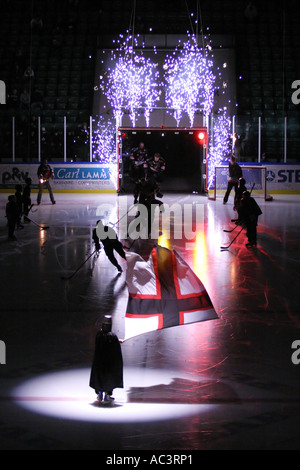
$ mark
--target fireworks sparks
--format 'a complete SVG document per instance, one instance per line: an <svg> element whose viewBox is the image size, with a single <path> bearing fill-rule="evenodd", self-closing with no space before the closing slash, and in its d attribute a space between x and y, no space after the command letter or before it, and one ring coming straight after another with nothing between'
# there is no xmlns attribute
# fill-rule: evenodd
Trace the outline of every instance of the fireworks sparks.
<svg viewBox="0 0 300 470"><path fill-rule="evenodd" d="M102 163L116 163L116 130L115 123L109 120L105 120L103 116L100 116L95 130L93 136L93 160Z"/></svg>
<svg viewBox="0 0 300 470"><path fill-rule="evenodd" d="M150 114L155 104L159 99L161 91L160 92L159 74L156 63L151 62L150 58L146 58L143 54L143 47L139 46L137 38L133 39L133 37L129 35L112 54L111 59L113 66L108 69L106 80L102 77L101 87L113 110L116 122L120 123L122 116L127 109L134 128L136 124L136 118L141 109L144 109L145 116L147 127L149 126L150 118Z"/></svg>
<svg viewBox="0 0 300 470"><path fill-rule="evenodd" d="M206 117L210 114L213 105L214 95L214 85L215 77L212 71L213 62L209 57L209 48L202 49L198 47L195 35L188 35L188 40L183 45L179 45L173 55L167 57L164 66L166 82L167 82L166 95L166 105L174 109L174 116L177 122L178 128L183 112L188 114L190 122L190 126L193 127L195 112L200 109Z"/></svg>
<svg viewBox="0 0 300 470"><path fill-rule="evenodd" d="M224 94L226 87L220 69L217 79L213 71L213 52L210 42L207 38L203 38L203 47L198 47L197 38L194 34L187 33L187 39L184 43L179 42L172 54L166 55L162 69L162 79L157 64L145 55L144 44L138 45L139 36L134 37L127 32L127 36L120 35L115 48L111 50L110 62L106 68L106 72L100 77L100 88L105 96L112 110L113 116L115 122L99 120L94 140L94 160L106 163L117 163L116 140L117 129L121 126L123 114L128 113L134 129L138 118L142 113L149 128L151 111L157 107L161 96L164 96L166 109L171 112L179 128L184 112L189 117L190 127L193 127L196 112L201 112L207 123L213 111L215 93L222 88ZM208 176L208 190L213 186L214 168L221 163L230 150L230 122L226 114L226 108L218 111L213 121L207 156ZM224 62L222 68L226 69L229 64ZM216 85L216 80L220 82L220 86Z"/></svg>
<svg viewBox="0 0 300 470"><path fill-rule="evenodd" d="M208 167L207 170L208 178L207 185L207 189L213 188L214 184L215 167L220 165L225 156L229 155L231 142L230 141L230 130L231 124L230 120L227 115L226 109L224 109L214 118L214 122L212 128L211 143L209 147L208 154L207 163Z"/></svg>

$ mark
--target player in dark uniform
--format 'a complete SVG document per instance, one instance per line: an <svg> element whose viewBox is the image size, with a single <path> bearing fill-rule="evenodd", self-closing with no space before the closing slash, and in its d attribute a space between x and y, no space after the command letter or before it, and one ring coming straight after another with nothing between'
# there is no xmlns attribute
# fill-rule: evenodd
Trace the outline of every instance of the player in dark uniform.
<svg viewBox="0 0 300 470"><path fill-rule="evenodd" d="M14 195L10 195L9 197L8 195L8 201L6 205L6 212L8 231L8 239L11 240L16 240L16 237L14 236L14 232L18 219L18 208L16 200L16 198Z"/></svg>
<svg viewBox="0 0 300 470"><path fill-rule="evenodd" d="M249 191L244 191L243 196L241 200L240 213L240 219L242 223L246 226L248 240L247 247L251 247L256 246L257 240L257 228L258 216L262 214L262 212L259 206L256 202L254 198L251 196Z"/></svg>
<svg viewBox="0 0 300 470"><path fill-rule="evenodd" d="M142 177L136 184L134 190L134 204L138 204L137 203L146 205L148 200L150 196L153 197L152 194L154 195L156 191L157 187L153 183L152 181L148 180L144 177Z"/></svg>
<svg viewBox="0 0 300 470"><path fill-rule="evenodd" d="M39 190L37 200L37 204L39 205L41 200L42 194L44 188L48 189L49 194L52 204L55 204L55 202L52 190L49 179L54 179L54 174L52 169L49 164L48 164L46 159L43 159L42 163L41 164L38 169L37 173L39 180Z"/></svg>
<svg viewBox="0 0 300 470"><path fill-rule="evenodd" d="M155 197L160 197L158 191L159 188L156 182L152 180L146 180L146 178L142 178L135 186L134 197L134 204L143 204L146 209L147 219L143 223L147 228L148 236L150 236L154 215L154 210L151 208L158 205L159 207L164 206L162 202ZM136 217L140 215L139 210ZM161 212L165 209L162 207Z"/></svg>
<svg viewBox="0 0 300 470"><path fill-rule="evenodd" d="M235 157L231 155L231 158L229 162L229 178L226 192L224 196L223 203L224 204L226 204L228 200L232 188L234 188L236 193L236 191L238 187L239 180L242 176L242 170L241 168L236 161Z"/></svg>
<svg viewBox="0 0 300 470"><path fill-rule="evenodd" d="M166 168L165 160L163 159L159 153L155 153L153 158L148 159L145 163L144 167L146 172L146 176L148 180L152 181L157 184L158 188L157 194L158 198L163 196L160 192L160 184L163 180L163 176Z"/></svg>
<svg viewBox="0 0 300 470"><path fill-rule="evenodd" d="M123 248L122 243L118 239L116 232L110 227L104 226L101 220L97 221L97 226L94 230L92 235L96 250L99 251L100 249L100 241L102 242L104 249L106 255L112 264L118 269L119 273L122 273L122 269L114 255L114 250L124 259L126 260L126 255Z"/></svg>
<svg viewBox="0 0 300 470"><path fill-rule="evenodd" d="M22 196L22 185L18 184L15 187L16 190L15 195L17 205L18 209L17 228L23 228L23 224L22 226L21 221L23 211Z"/></svg>
<svg viewBox="0 0 300 470"><path fill-rule="evenodd" d="M239 181L238 186L235 193L234 204L234 211L236 211L238 215L238 218L236 219L232 219L232 222L237 222L235 223L239 224L240 218L240 214L241 200L245 191L247 191L245 184L246 183L244 178L240 178Z"/></svg>
<svg viewBox="0 0 300 470"><path fill-rule="evenodd" d="M147 161L148 157L148 153L146 148L145 147L143 142L140 142L139 146L137 148L133 149L130 155L131 169L131 171L132 177L135 183L139 181L141 178L145 176L145 162Z"/></svg>
<svg viewBox="0 0 300 470"><path fill-rule="evenodd" d="M25 179L26 186L25 187L23 190L23 194L22 196L24 220L25 223L30 223L30 219L27 217L31 206L31 185L32 181L29 177Z"/></svg>

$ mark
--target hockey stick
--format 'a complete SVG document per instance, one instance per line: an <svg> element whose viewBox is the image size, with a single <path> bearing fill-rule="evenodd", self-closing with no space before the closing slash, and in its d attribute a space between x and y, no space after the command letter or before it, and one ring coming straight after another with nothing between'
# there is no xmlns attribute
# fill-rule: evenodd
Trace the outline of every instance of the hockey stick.
<svg viewBox="0 0 300 470"><path fill-rule="evenodd" d="M123 248L127 250L130 250L134 243L135 243L136 239L134 239L132 243L131 243L129 247L125 246Z"/></svg>
<svg viewBox="0 0 300 470"><path fill-rule="evenodd" d="M98 251L96 250L94 250L80 265L70 276L62 276L61 279L64 280L69 280L75 276L76 274L81 268L91 257L93 255Z"/></svg>
<svg viewBox="0 0 300 470"><path fill-rule="evenodd" d="M230 243L228 246L221 246L221 250L227 250L237 238L244 228L243 226L240 231L238 233Z"/></svg>
<svg viewBox="0 0 300 470"><path fill-rule="evenodd" d="M31 219L26 216L29 221L30 219L30 223L31 222L35 225L39 227L43 230L46 230L50 228L49 226L44 226L40 225Z"/></svg>
<svg viewBox="0 0 300 470"><path fill-rule="evenodd" d="M29 208L28 210L28 214L29 213L34 205L33 203L32 203Z"/></svg>
<svg viewBox="0 0 300 470"><path fill-rule="evenodd" d="M119 221L123 219L123 217L125 217L134 206L131 206L123 216L114 223L110 222L108 223L113 227L119 223Z"/></svg>
<svg viewBox="0 0 300 470"><path fill-rule="evenodd" d="M238 223L234 228L229 230L223 229L224 232L231 233L235 230L238 225ZM254 182L250 191L250 197L251 195L251 194L255 185L255 182ZM236 220L238 220L237 218Z"/></svg>
<svg viewBox="0 0 300 470"><path fill-rule="evenodd" d="M250 196L252 192L255 185L255 182L254 182L250 191Z"/></svg>
<svg viewBox="0 0 300 470"><path fill-rule="evenodd" d="M30 211L33 212L32 210L31 210L34 205L33 203L32 203L29 208L28 210L28 214L26 216L24 213L24 217L25 217L31 222L35 225L39 227L43 230L46 230L50 228L49 226L42 226L38 224L34 221L28 217L28 215ZM37 211L33 211L35 212Z"/></svg>
<svg viewBox="0 0 300 470"><path fill-rule="evenodd" d="M223 229L224 232L230 233L234 231L236 229L238 225L234 225L236 226L234 228L229 230Z"/></svg>
<svg viewBox="0 0 300 470"><path fill-rule="evenodd" d="M29 208L28 213L31 211L33 213L37 212L37 209L34 211L33 212L32 207L35 205L32 203Z"/></svg>

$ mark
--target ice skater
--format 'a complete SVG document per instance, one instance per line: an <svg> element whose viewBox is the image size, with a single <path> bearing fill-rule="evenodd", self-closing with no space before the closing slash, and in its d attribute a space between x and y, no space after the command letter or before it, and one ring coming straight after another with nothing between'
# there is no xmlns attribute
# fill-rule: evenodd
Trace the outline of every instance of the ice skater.
<svg viewBox="0 0 300 470"><path fill-rule="evenodd" d="M158 189L158 186L154 183L152 181L148 180L144 177L142 177L136 184L134 190L134 204L144 204L146 205L149 198L153 198Z"/></svg>
<svg viewBox="0 0 300 470"><path fill-rule="evenodd" d="M259 206L256 202L254 198L251 196L249 191L244 191L243 196L241 200L240 213L240 217L241 223L245 225L247 231L248 243L245 245L248 247L252 247L256 246L257 242L257 228L258 218L262 213L262 212Z"/></svg>
<svg viewBox="0 0 300 470"><path fill-rule="evenodd" d="M112 404L114 399L112 396L114 388L123 388L123 360L120 342L123 340L119 340L116 334L112 332L112 316L106 315L103 320L101 329L97 332L95 340L95 347L91 370L89 383L90 387L94 389L100 404Z"/></svg>
<svg viewBox="0 0 300 470"><path fill-rule="evenodd" d="M242 176L242 170L241 168L236 161L236 158L232 155L229 162L229 178L226 192L224 196L223 203L224 204L226 204L228 200L230 193L233 187L235 190L235 194L237 189L239 180Z"/></svg>
<svg viewBox="0 0 300 470"><path fill-rule="evenodd" d="M6 205L6 213L8 232L8 239L11 240L16 240L14 233L18 219L18 213L19 215L16 199L14 195L10 195L9 197L8 195L8 201Z"/></svg>
<svg viewBox="0 0 300 470"><path fill-rule="evenodd" d="M163 176L166 168L165 160L161 157L160 153L155 153L153 157L153 158L147 160L144 166L146 173L147 180L149 180L156 184L157 188L157 197L163 197L162 193L160 191L160 184L163 180Z"/></svg>
<svg viewBox="0 0 300 470"><path fill-rule="evenodd" d="M159 192L159 187L156 181L150 180L146 180L146 178L142 178L135 186L134 195L134 204L144 205L146 211L144 212L146 217L142 223L143 226L148 227L146 228L149 238L151 235L151 229L153 224L154 216L154 206L159 206L161 211L164 210L162 201L156 199L156 195L159 197L163 195L158 196ZM136 217L140 216L140 211L137 211Z"/></svg>
<svg viewBox="0 0 300 470"><path fill-rule="evenodd" d="M18 211L17 222L17 228L21 229L25 227L21 224L22 212L23 214L22 192L22 185L18 184L15 187L16 192L15 193L15 197Z"/></svg>
<svg viewBox="0 0 300 470"><path fill-rule="evenodd" d="M38 168L37 174L39 179L39 190L37 198L37 204L39 205L41 201L43 190L45 188L48 190L51 202L54 204L56 203L54 198L52 189L50 183L50 179L54 180L54 174L52 169L50 165L48 164L46 159L43 159L41 164Z"/></svg>
<svg viewBox="0 0 300 470"><path fill-rule="evenodd" d="M30 218L29 220L28 216L31 206L31 185L32 181L29 177L25 179L25 181L26 185L23 190L22 200L23 206L24 223L30 223Z"/></svg>
<svg viewBox="0 0 300 470"><path fill-rule="evenodd" d="M138 147L132 150L131 155L130 153L131 171L132 177L135 183L137 183L141 178L145 176L145 164L148 157L148 153L147 150L144 145L144 142L140 142Z"/></svg>
<svg viewBox="0 0 300 470"><path fill-rule="evenodd" d="M97 227L93 231L93 239L95 246L96 251L99 251L101 247L100 244L100 240L103 245L105 253L108 258L113 265L118 269L119 273L122 273L122 269L114 255L114 250L126 261L126 255L122 243L118 239L116 232L110 227L104 225L100 219L97 223Z"/></svg>
<svg viewBox="0 0 300 470"><path fill-rule="evenodd" d="M237 219L233 219L230 221L238 223L239 225L240 217L240 213L239 215L241 204L241 200L243 196L243 193L248 190L247 189L245 185L246 182L244 178L239 178L239 181L238 186L235 193L234 204L234 211L236 211L238 215Z"/></svg>

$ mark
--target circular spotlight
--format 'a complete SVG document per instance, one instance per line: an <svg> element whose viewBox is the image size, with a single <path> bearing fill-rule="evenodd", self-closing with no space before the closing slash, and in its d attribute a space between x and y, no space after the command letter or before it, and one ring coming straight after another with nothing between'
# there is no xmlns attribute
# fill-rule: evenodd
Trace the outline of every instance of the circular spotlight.
<svg viewBox="0 0 300 470"><path fill-rule="evenodd" d="M174 379L186 379L195 381L194 377L183 375L175 371L138 368L124 368L124 389L114 389L113 397L115 398L113 405L107 406L102 406L97 402L95 393L88 385L89 381L90 369L77 369L46 374L24 382L13 390L11 395L15 403L27 410L40 414L58 418L83 421L108 422L138 422L157 421L180 418L198 414L215 406L207 404L197 404L185 403L161 402L143 399L134 401L134 390L152 390L152 387L162 387L170 385Z"/></svg>

